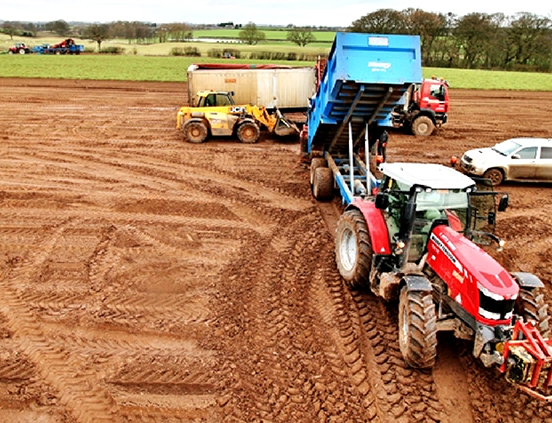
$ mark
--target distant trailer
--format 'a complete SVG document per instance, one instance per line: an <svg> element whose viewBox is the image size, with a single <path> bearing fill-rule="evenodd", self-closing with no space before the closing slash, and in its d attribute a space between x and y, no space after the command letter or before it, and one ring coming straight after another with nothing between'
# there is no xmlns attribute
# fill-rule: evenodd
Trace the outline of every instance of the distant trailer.
<svg viewBox="0 0 552 423"><path fill-rule="evenodd" d="M273 65L233 64L193 64L188 69L188 92L190 105L196 105L198 100L197 95L198 91L223 91L232 92L236 104L250 104L262 106L268 109L273 109L277 108L282 111L307 111L310 97L314 95L316 88L316 67L297 67Z"/></svg>

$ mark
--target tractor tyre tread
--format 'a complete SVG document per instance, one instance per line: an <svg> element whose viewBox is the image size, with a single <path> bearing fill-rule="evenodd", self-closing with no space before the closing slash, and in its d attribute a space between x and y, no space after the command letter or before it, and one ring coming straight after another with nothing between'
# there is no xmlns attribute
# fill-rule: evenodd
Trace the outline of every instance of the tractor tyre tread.
<svg viewBox="0 0 552 423"><path fill-rule="evenodd" d="M369 230L363 215L357 208L344 212L338 221L336 233L336 262L340 274L351 289L358 289L364 287L369 283L369 277L372 264L373 250ZM341 243L343 240L343 236L346 231L352 231L355 235L357 246L356 250L357 254L354 264L351 269L347 269L341 256Z"/></svg>
<svg viewBox="0 0 552 423"><path fill-rule="evenodd" d="M423 291L409 291L405 286L401 292L399 300L399 339L400 349L406 363L409 367L424 369L433 367L436 361L437 349L437 336L435 306L433 300L432 293ZM403 332L406 327L408 332ZM403 321L406 317L407 321Z"/></svg>
<svg viewBox="0 0 552 423"><path fill-rule="evenodd" d="M516 306L516 312L523 317L525 321L531 320L535 320L540 333L544 338L548 337L550 330L550 317L548 313L548 306L545 301L543 292L542 294L539 288L528 289L526 288L521 288Z"/></svg>

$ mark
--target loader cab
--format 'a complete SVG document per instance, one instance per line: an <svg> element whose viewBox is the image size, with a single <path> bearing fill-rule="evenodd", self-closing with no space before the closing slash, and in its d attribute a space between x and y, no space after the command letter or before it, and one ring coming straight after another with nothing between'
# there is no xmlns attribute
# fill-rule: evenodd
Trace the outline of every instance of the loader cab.
<svg viewBox="0 0 552 423"><path fill-rule="evenodd" d="M233 92L225 92L203 91L199 91L198 94L198 102L197 107L222 107L234 105Z"/></svg>

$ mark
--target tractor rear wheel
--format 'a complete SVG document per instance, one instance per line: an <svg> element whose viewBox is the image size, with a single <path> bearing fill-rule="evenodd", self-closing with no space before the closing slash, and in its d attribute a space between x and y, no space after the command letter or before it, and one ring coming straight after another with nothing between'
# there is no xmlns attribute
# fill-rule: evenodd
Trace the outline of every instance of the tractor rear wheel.
<svg viewBox="0 0 552 423"><path fill-rule="evenodd" d="M431 135L434 130L435 126L431 118L427 116L419 116L413 121L411 126L411 130L414 135L423 136L427 136Z"/></svg>
<svg viewBox="0 0 552 423"><path fill-rule="evenodd" d="M489 179L491 182L492 186L497 186L501 184L503 182L504 178L504 174L502 170L497 168L491 168L486 171L483 176L485 179Z"/></svg>
<svg viewBox="0 0 552 423"><path fill-rule="evenodd" d="M313 185L314 181L315 172L317 168L326 168L328 167L327 160L323 158L314 158L311 160L310 171L310 182L311 186Z"/></svg>
<svg viewBox="0 0 552 423"><path fill-rule="evenodd" d="M184 124L182 129L186 140L191 143L203 143L207 137L208 131L207 126L203 122L193 121L189 121Z"/></svg>
<svg viewBox="0 0 552 423"><path fill-rule="evenodd" d="M238 127L237 132L237 136L241 143L256 143L260 136L260 128L256 123L252 122L244 122Z"/></svg>
<svg viewBox="0 0 552 423"><path fill-rule="evenodd" d="M354 289L368 285L373 253L369 231L364 217L360 211L356 209L351 209L343 213L338 222L336 233L336 261L339 272L349 287Z"/></svg>
<svg viewBox="0 0 552 423"><path fill-rule="evenodd" d="M548 306L544 299L544 294L537 288L530 289L528 288L521 288L515 307L516 314L522 316L525 321L532 320L536 321L539 331L544 338L547 338L549 334L549 325L550 317L547 310Z"/></svg>
<svg viewBox="0 0 552 423"><path fill-rule="evenodd" d="M416 368L430 368L434 366L437 352L437 336L435 308L431 292L419 291L409 291L407 287L403 287L400 294L399 301L399 344L401 352L407 365Z"/></svg>
<svg viewBox="0 0 552 423"><path fill-rule="evenodd" d="M316 200L321 201L330 201L333 197L333 174L331 170L332 169L320 167L315 170L313 183L312 188L313 195Z"/></svg>

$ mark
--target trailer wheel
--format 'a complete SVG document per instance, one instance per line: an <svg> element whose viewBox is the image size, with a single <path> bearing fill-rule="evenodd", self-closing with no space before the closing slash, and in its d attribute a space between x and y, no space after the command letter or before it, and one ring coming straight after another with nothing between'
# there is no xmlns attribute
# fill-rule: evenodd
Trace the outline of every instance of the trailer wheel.
<svg viewBox="0 0 552 423"><path fill-rule="evenodd" d="M399 301L399 344L401 352L405 361L408 366L416 368L430 368L434 366L437 352L437 336L435 308L431 292L421 291L409 291L407 287L403 287L400 294Z"/></svg>
<svg viewBox="0 0 552 423"><path fill-rule="evenodd" d="M186 140L191 143L203 143L207 137L208 131L207 127L203 122L195 121L189 121L184 124L182 129Z"/></svg>
<svg viewBox="0 0 552 423"><path fill-rule="evenodd" d="M544 299L544 295L540 292L539 288L535 288L531 289L527 288L520 288L519 296L516 302L515 309L516 314L522 316L525 321L532 320L536 321L539 331L544 338L547 338L549 334L549 325L550 317L548 314L548 306Z"/></svg>
<svg viewBox="0 0 552 423"><path fill-rule="evenodd" d="M339 272L349 287L354 288L358 288L368 283L372 261L373 252L368 228L364 217L360 211L356 209L352 209L343 213L338 222L336 233L336 261Z"/></svg>
<svg viewBox="0 0 552 423"><path fill-rule="evenodd" d="M502 170L497 168L492 168L488 170L484 173L483 177L490 180L492 185L493 186L497 186L501 184L503 182L504 178L504 174Z"/></svg>
<svg viewBox="0 0 552 423"><path fill-rule="evenodd" d="M323 158L314 158L311 160L310 171L310 185L312 186L314 182L314 178L316 169L321 168L326 168L328 167L327 160Z"/></svg>
<svg viewBox="0 0 552 423"><path fill-rule="evenodd" d="M411 126L411 130L414 135L421 136L428 136L432 134L434 130L435 126L431 118L427 116L419 116L413 121Z"/></svg>
<svg viewBox="0 0 552 423"><path fill-rule="evenodd" d="M259 126L255 123L251 122L244 122L238 127L237 132L237 136L241 143L256 143L260 136L260 130Z"/></svg>
<svg viewBox="0 0 552 423"><path fill-rule="evenodd" d="M333 174L330 168L320 168L320 167L315 170L314 179L312 187L313 196L319 201L327 201L333 199Z"/></svg>

